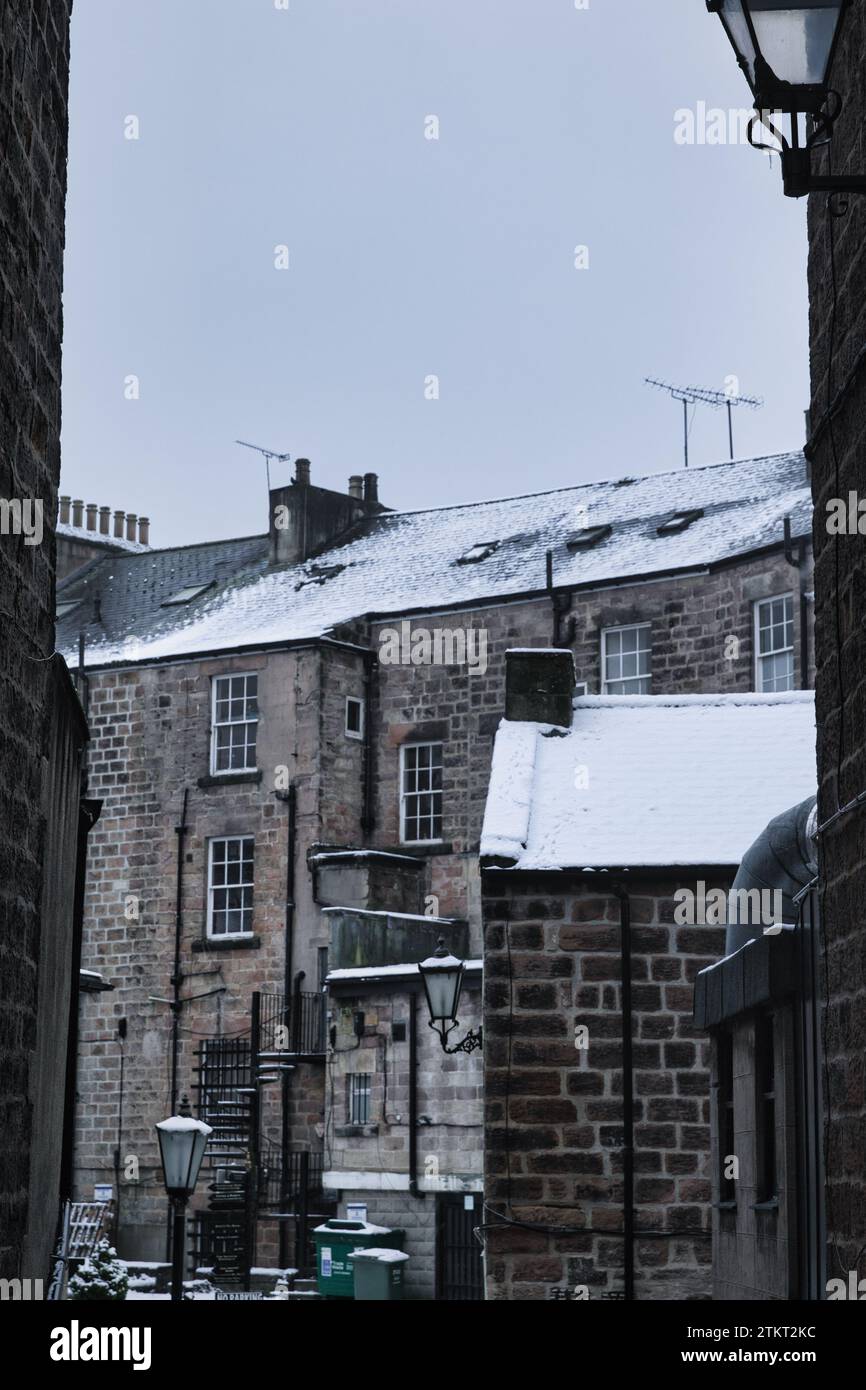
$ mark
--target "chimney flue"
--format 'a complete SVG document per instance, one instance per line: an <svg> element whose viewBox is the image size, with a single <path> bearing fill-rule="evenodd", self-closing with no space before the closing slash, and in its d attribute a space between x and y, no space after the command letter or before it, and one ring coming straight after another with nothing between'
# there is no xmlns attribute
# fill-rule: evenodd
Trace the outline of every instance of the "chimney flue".
<svg viewBox="0 0 866 1390"><path fill-rule="evenodd" d="M374 473L366 473L363 480L364 486L364 500L369 503L378 503L378 476Z"/></svg>
<svg viewBox="0 0 866 1390"><path fill-rule="evenodd" d="M117 539L124 539L124 529L125 513L121 510L117 510L114 515L114 537Z"/></svg>
<svg viewBox="0 0 866 1390"><path fill-rule="evenodd" d="M128 513L126 519L126 539L132 542L136 542L136 526L137 516L133 513Z"/></svg>
<svg viewBox="0 0 866 1390"><path fill-rule="evenodd" d="M361 475L353 475L349 478L348 487L348 495L354 499L359 500L363 500L363 479Z"/></svg>
<svg viewBox="0 0 866 1390"><path fill-rule="evenodd" d="M311 465L310 460L298 457L295 461L295 480L296 485L310 486L311 474Z"/></svg>
<svg viewBox="0 0 866 1390"><path fill-rule="evenodd" d="M99 531L101 535L109 536L109 531L110 519L111 511L109 507L104 506L99 509Z"/></svg>
<svg viewBox="0 0 866 1390"><path fill-rule="evenodd" d="M506 695L505 720L520 722L532 722L570 728L572 723L572 707L575 685L574 656L568 649L514 649L506 652Z"/></svg>
<svg viewBox="0 0 866 1390"><path fill-rule="evenodd" d="M70 516L70 506L71 500L69 496L60 496L59 501L59 521L64 524L69 524Z"/></svg>
<svg viewBox="0 0 866 1390"><path fill-rule="evenodd" d="M150 523L148 517L140 517L138 523L138 539L140 544L145 545L149 545L149 527Z"/></svg>
<svg viewBox="0 0 866 1390"><path fill-rule="evenodd" d="M87 529L90 531L96 531L97 504L87 504L86 509Z"/></svg>
<svg viewBox="0 0 866 1390"><path fill-rule="evenodd" d="M72 525L77 528L81 528L83 523L83 510L84 506L83 499L75 499L72 503Z"/></svg>

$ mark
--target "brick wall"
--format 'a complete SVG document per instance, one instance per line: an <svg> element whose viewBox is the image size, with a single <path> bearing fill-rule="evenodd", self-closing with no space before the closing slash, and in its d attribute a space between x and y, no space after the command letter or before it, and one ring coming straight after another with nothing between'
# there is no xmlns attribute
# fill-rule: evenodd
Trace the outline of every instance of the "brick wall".
<svg viewBox="0 0 866 1390"><path fill-rule="evenodd" d="M816 604L819 814L822 821L866 787L866 635L863 624L866 590L863 535L829 536L826 529L827 501L854 493L866 499L866 374L861 355L866 332L866 202L853 196L843 216L830 217L826 196L816 194L809 207L809 267L812 392L811 410ZM866 985L863 904L866 899L866 842L861 811L841 821L821 839L822 923L826 939L828 1008L825 1015L826 1081L826 1205L828 1232L827 1277L845 1277L859 1255L861 1276L866 1245L866 1066ZM862 80L862 57L866 43L866 10L861 0L850 8L831 81L846 102L832 144L833 173L866 173L866 100ZM830 238L835 242L838 297L834 324ZM827 416L828 403L839 396L831 428Z"/></svg>
<svg viewBox="0 0 866 1390"><path fill-rule="evenodd" d="M484 1047L486 1114L485 1195L497 1210L528 1224L573 1231L560 1235L518 1228L490 1229L487 1238L488 1297L495 1299L537 1300L552 1297L552 1289L587 1285L590 1298L602 1298L623 1289L623 1099L619 901L568 876L565 887L504 872L487 872L484 881L485 957ZM692 1027L693 983L696 973L724 953L724 928L674 926L674 891L695 882L673 875L631 882L635 1180L635 1287L637 1299L705 1299L710 1293L709 1044ZM588 1027L588 1048L575 1047L575 1027ZM707 887L730 884L706 874Z"/></svg>
<svg viewBox="0 0 866 1390"><path fill-rule="evenodd" d="M45 725L46 669L31 659L50 652L53 644L54 554L53 529L59 473L61 300L66 175L68 36L71 1L7 0L0 14L0 280L0 498L43 502L43 544L26 547L23 536L0 536L0 982L0 1115L0 1275L17 1277L26 1224L30 1136L29 1073L36 1013L40 883L42 870L41 759Z"/></svg>

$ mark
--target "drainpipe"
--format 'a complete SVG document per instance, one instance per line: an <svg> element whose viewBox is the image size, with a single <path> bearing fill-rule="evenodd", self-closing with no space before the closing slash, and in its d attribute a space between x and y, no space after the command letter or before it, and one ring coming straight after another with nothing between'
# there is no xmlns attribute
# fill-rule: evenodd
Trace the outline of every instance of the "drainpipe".
<svg viewBox="0 0 866 1390"><path fill-rule="evenodd" d="M373 769L374 751L373 738L372 701L374 690L374 672L378 664L375 652L364 652L364 729L362 783L362 811L361 826L364 836L368 839L375 827L375 817L373 797Z"/></svg>
<svg viewBox="0 0 866 1390"><path fill-rule="evenodd" d="M418 1116L417 1073L418 1063L417 1022L417 1011L418 993L412 989L410 997L409 1040L409 1193L414 1197L423 1199L427 1195L419 1189L417 1173L418 1169L418 1143L417 1138Z"/></svg>
<svg viewBox="0 0 866 1390"><path fill-rule="evenodd" d="M177 1104L180 1012L182 1007L180 993L183 977L181 969L181 953L183 914L182 900L183 882L184 844L187 828L187 819L188 788L184 788L180 823L175 828L177 839L176 908L174 965L171 981L173 987L172 1018L171 1114L175 1115Z"/></svg>
<svg viewBox="0 0 866 1390"><path fill-rule="evenodd" d="M561 618L571 609L572 601L570 595L556 592L554 581L553 551L549 549L546 553L546 588L552 604L553 614L552 647L559 648L562 644L562 629Z"/></svg>
<svg viewBox="0 0 866 1390"><path fill-rule="evenodd" d="M800 650L801 672L801 689L809 690L808 608L808 604L803 577L805 553L805 545L802 539L798 540L795 552L792 540L791 518L787 516L784 520L784 552L787 563L798 570L798 586L800 609Z"/></svg>
<svg viewBox="0 0 866 1390"><path fill-rule="evenodd" d="M287 804L286 888L285 893L284 981L284 1023L289 1024L289 1001L291 990L292 977L295 895L296 813L296 788L293 782L287 791L277 791L276 797ZM290 1133L289 1110L291 1079L291 1072L284 1070L281 1075L281 1143L282 1151L280 1213L286 1213L289 1196L289 1157ZM288 1226L285 1220L279 1222L279 1256L281 1268L288 1266Z"/></svg>
<svg viewBox="0 0 866 1390"><path fill-rule="evenodd" d="M632 1004L631 915L629 894L621 884L611 884L611 890L620 902L621 1005L622 1023L623 1121L624 1134L623 1149L623 1220L624 1242L624 1291L626 1301L634 1301L634 1134Z"/></svg>
<svg viewBox="0 0 866 1390"><path fill-rule="evenodd" d="M71 987L67 1025L65 1082L60 1179L60 1200L72 1200L75 1135L76 1083L79 1031L79 974L81 967L88 835L98 820L104 802L83 797L79 802L78 830L73 905L72 947L70 965ZM82 780L86 781L86 764Z"/></svg>

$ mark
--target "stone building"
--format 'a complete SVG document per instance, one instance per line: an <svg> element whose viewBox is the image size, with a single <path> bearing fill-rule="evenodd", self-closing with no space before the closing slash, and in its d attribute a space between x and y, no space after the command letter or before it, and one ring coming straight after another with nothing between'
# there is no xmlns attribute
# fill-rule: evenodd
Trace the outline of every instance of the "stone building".
<svg viewBox="0 0 866 1390"><path fill-rule="evenodd" d="M202 1183L197 1205L201 1256L213 1257L235 1200L233 1240L245 1242L240 1258L279 1259L302 1258L302 1218L364 1188L334 1186L333 1174L371 1172L369 1139L380 1138L379 1172L407 1174L403 1133L335 1137L330 1083L339 1071L351 998L383 1037L389 1025L378 979L350 987L330 957L334 907L377 913L466 925L468 958L481 959L479 844L494 734L504 709L506 649L567 645L587 690L606 693L790 690L810 684L809 484L801 455L784 455L434 511L393 513L380 503L376 477L352 478L344 495L314 485L302 459L293 483L270 494L269 533L244 539L96 558L63 581L60 643L75 667L82 647L92 726L90 786L105 802L89 860L86 960L114 983L115 992L88 1000L82 1033L78 1178L81 1194L112 1180L119 1193L121 1249L139 1259L162 1256L166 1217L152 1128L187 1088L221 1127L208 1159L217 1197ZM340 900L320 887L342 855L361 850L412 860L405 876L387 859L370 860ZM424 1163L460 1183L477 1171L445 1142L445 1124L425 1135ZM473 1091L477 1058L460 1059L453 1083ZM357 968L412 965L397 947L395 959L357 960ZM418 1287L436 1285L415 1259Z"/></svg>
<svg viewBox="0 0 866 1390"><path fill-rule="evenodd" d="M811 391L809 455L813 469L818 722L819 820L822 826L860 795L866 785L866 738L863 713L866 685L866 633L863 626L864 584L862 499L866 496L866 376L864 372L864 284L866 280L866 204L861 197L828 199L823 193L809 200L809 262ZM866 894L866 849L862 809L856 807L819 834L820 912L827 961L823 1038L826 1054L826 1186L827 1278L846 1281L851 1273L864 1276L863 1252L866 1247L866 1070L866 990L863 901ZM866 174L863 134L866 106L862 77L866 16L862 2L847 7L830 81L842 102L831 145L815 156L815 172L826 174L830 155L834 174ZM830 526L831 511L841 509L847 521Z"/></svg>
<svg viewBox="0 0 866 1390"><path fill-rule="evenodd" d="M710 1297L710 1084L708 1048L693 1024L694 976L722 953L728 896L743 852L778 798L798 799L814 785L814 707L811 693L588 697L575 699L571 652L509 652L505 718L496 738L482 840L484 955L486 1275L490 1299L600 1298L687 1299Z"/></svg>
<svg viewBox="0 0 866 1390"><path fill-rule="evenodd" d="M60 460L60 391L70 0L47 4L26 0L7 0L0 16L0 567L0 1074L4 1079L0 1137L0 1277L47 1279L59 1213L66 1086L66 1037L74 982L73 911L79 813L79 767L86 731L69 677L52 655L54 635L55 552L54 529Z"/></svg>

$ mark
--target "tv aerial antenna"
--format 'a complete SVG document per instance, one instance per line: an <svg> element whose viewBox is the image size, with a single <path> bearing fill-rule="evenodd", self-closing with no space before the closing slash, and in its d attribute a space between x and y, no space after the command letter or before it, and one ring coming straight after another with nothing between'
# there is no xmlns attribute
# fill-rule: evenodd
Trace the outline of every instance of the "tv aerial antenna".
<svg viewBox="0 0 866 1390"><path fill-rule="evenodd" d="M653 378L647 377L645 383L666 392L675 400L683 403L684 429L684 454L685 468L689 467L689 430L688 413L689 405L705 404L713 409L726 408L728 417L729 457L734 460L733 426L733 408L742 406L755 410L763 407L765 401L761 398L746 396L742 394L692 386L682 387Z"/></svg>
<svg viewBox="0 0 866 1390"><path fill-rule="evenodd" d="M272 460L281 463L290 461L291 457L290 453L281 453L237 439L235 443L259 453L265 458L268 488L270 493L270 464Z"/></svg>

